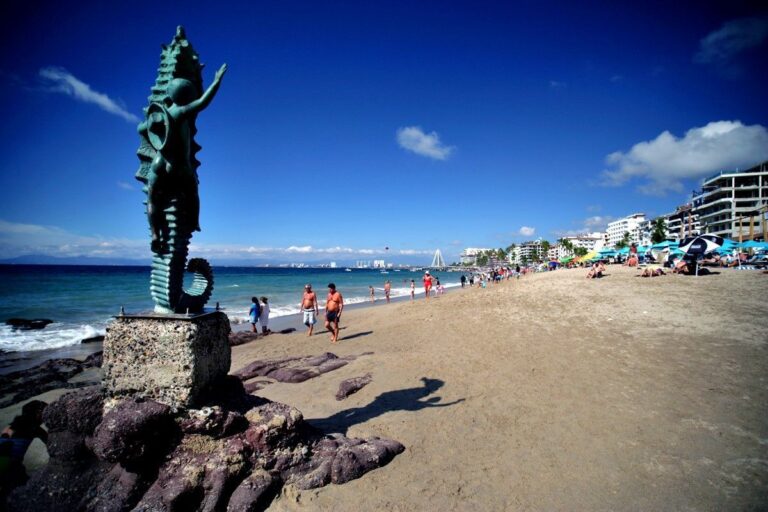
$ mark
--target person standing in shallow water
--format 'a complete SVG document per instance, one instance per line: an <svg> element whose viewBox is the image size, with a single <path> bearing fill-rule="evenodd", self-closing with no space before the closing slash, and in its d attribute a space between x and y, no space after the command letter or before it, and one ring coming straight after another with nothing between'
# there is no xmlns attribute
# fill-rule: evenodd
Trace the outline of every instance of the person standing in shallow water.
<svg viewBox="0 0 768 512"><path fill-rule="evenodd" d="M313 328L319 314L318 305L318 301L315 292L312 291L312 285L308 283L305 287L303 297L302 296L301 308L303 315L303 323L308 327L307 336L311 336L313 332Z"/></svg>
<svg viewBox="0 0 768 512"><path fill-rule="evenodd" d="M410 281L410 290L411 300L413 301L415 298L415 281L416 280L412 279Z"/></svg>
<svg viewBox="0 0 768 512"><path fill-rule="evenodd" d="M250 308L249 315L249 319L252 326L252 332L257 333L257 329L256 325L259 319L261 311L258 298L256 297L252 297L252 304Z"/></svg>
<svg viewBox="0 0 768 512"><path fill-rule="evenodd" d="M343 308L343 296L337 291L334 283L329 283L328 286L329 292L327 298L325 309L326 320L325 321L325 326L331 334L331 343L338 343L339 323Z"/></svg>
<svg viewBox="0 0 768 512"><path fill-rule="evenodd" d="M270 310L267 297L261 297L261 305L259 318L262 328L262 333L265 335L270 334L271 332L268 327L269 316Z"/></svg>
<svg viewBox="0 0 768 512"><path fill-rule="evenodd" d="M429 300L432 286L432 278L428 270L424 275L423 280L425 291L425 296L426 300Z"/></svg>
<svg viewBox="0 0 768 512"><path fill-rule="evenodd" d="M390 303L391 283L390 279L385 282L384 289L386 301L388 303Z"/></svg>

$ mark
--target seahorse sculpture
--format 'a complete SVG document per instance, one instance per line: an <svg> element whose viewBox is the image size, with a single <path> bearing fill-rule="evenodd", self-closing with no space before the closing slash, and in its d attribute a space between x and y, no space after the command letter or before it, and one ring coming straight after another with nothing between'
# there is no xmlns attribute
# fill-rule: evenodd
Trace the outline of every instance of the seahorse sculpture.
<svg viewBox="0 0 768 512"><path fill-rule="evenodd" d="M187 265L188 248L193 232L199 230L198 161L195 156L201 148L195 141L197 114L211 102L227 69L226 63L218 70L210 87L203 93L202 68L198 56L187 39L183 27L179 26L171 45L162 45L161 59L156 82L152 88L148 106L144 111L146 119L138 125L140 144L137 154L141 164L135 178L144 184L143 191L147 194L146 209L151 235L152 260L150 288L157 313L200 313L213 291L213 276L209 263L203 259L191 259ZM194 274L191 286L185 291L183 287L185 269Z"/></svg>

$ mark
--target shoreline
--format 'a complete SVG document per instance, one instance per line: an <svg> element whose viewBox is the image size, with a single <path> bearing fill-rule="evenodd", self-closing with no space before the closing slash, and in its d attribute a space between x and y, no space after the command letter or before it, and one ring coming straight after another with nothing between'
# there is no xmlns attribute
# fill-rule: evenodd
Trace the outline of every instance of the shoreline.
<svg viewBox="0 0 768 512"><path fill-rule="evenodd" d="M273 511L335 508L341 510L519 510L758 509L768 492L768 468L761 457L768 429L764 406L768 399L764 376L768 370L768 304L753 299L768 294L768 276L755 272L723 272L702 277L671 275L642 279L636 270L616 265L601 279L585 279L585 269L538 273L490 287L449 294L437 300L396 301L388 308L352 307L343 323L340 343L331 345L322 327L309 339L301 330L283 336L270 336L232 348L232 372L254 361L333 353L340 357L354 357L347 365L299 384L271 380L255 394L296 407L310 424L324 431L364 438L378 436L400 441L407 449L388 465L351 482L311 491L285 490L268 508ZM341 381L371 373L372 383L340 402L335 397ZM2 409L3 421L15 409ZM43 395L49 401L63 390Z"/></svg>

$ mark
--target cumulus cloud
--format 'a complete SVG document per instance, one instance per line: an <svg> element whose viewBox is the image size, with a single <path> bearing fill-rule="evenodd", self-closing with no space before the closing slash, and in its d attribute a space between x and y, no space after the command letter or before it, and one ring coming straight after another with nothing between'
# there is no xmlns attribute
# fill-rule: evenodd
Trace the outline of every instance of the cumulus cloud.
<svg viewBox="0 0 768 512"><path fill-rule="evenodd" d="M139 118L135 115L127 111L122 106L105 94L95 91L87 84L83 82L64 69L56 67L47 67L39 70L39 76L50 85L49 90L70 96L80 101L97 105L98 107L107 112L118 116L129 122L135 123L139 122Z"/></svg>
<svg viewBox="0 0 768 512"><path fill-rule="evenodd" d="M612 168L603 171L603 185L619 186L634 178L647 180L639 188L643 193L657 194L683 190L682 180L702 178L717 171L747 167L768 159L768 130L760 125L747 126L738 121L718 121L688 130L682 138L665 131L652 140L637 143L627 152L618 151L606 156L606 163Z"/></svg>
<svg viewBox="0 0 768 512"><path fill-rule="evenodd" d="M710 33L701 40L699 50L694 57L694 61L701 64L723 65L728 64L740 53L750 48L756 47L762 44L768 36L768 17L760 18L755 17L732 20L727 22L717 30Z"/></svg>
<svg viewBox="0 0 768 512"><path fill-rule="evenodd" d="M439 160L444 160L448 158L455 148L441 143L439 136L436 132L425 133L420 126L411 126L407 127L402 127L397 130L397 142L403 148L414 153L431 158Z"/></svg>
<svg viewBox="0 0 768 512"><path fill-rule="evenodd" d="M523 236L529 237L534 235L535 233L535 229L534 227L522 226L519 230L519 234Z"/></svg>

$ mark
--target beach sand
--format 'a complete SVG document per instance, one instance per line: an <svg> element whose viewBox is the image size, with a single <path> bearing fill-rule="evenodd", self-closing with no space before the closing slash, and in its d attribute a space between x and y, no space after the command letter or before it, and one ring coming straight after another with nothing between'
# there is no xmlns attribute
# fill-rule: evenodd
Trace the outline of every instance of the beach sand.
<svg viewBox="0 0 768 512"><path fill-rule="evenodd" d="M635 277L638 271L610 265L605 279L584 280L585 270L567 270L531 275L484 289L473 288L426 301L403 302L344 312L340 343L332 346L322 327L309 339L302 332L270 336L233 349L233 371L254 360L332 352L340 356L359 355L345 367L298 384L273 383L256 394L296 406L313 425L357 437L380 436L399 440L407 449L389 464L351 482L306 492L285 488L268 510L685 510L760 509L768 505L768 275L755 271L722 270L719 274L697 277L671 275L652 278ZM342 402L334 398L341 380L372 373L373 382Z"/></svg>

